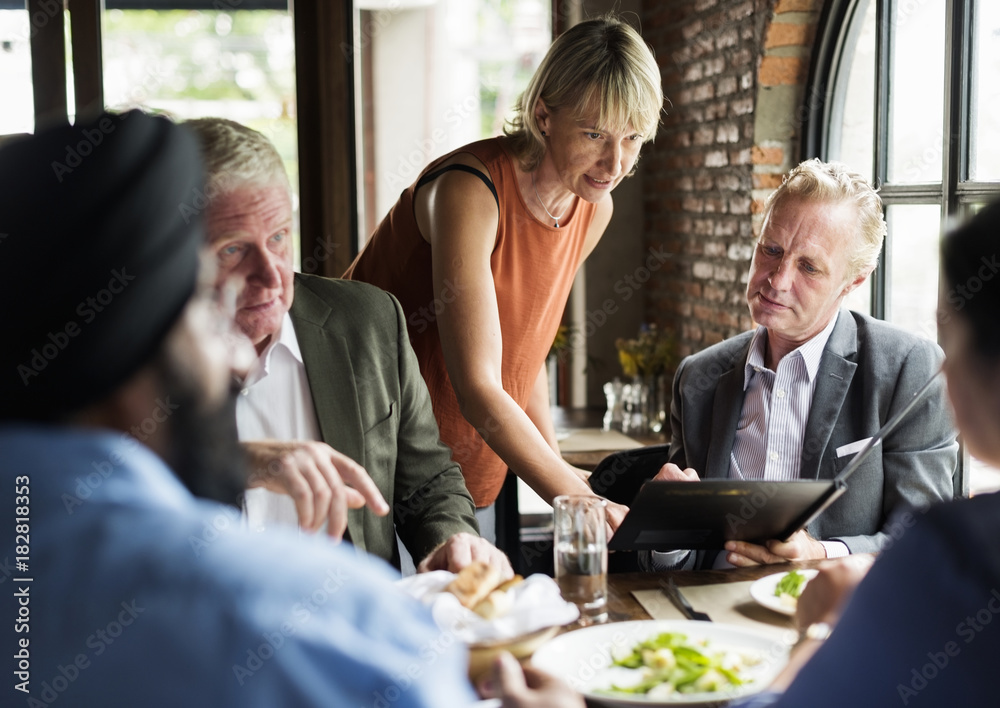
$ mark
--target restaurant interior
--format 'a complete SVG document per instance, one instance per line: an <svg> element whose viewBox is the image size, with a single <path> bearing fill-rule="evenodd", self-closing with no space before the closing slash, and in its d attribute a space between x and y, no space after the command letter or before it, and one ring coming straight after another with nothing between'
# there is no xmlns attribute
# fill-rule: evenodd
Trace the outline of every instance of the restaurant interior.
<svg viewBox="0 0 1000 708"><path fill-rule="evenodd" d="M587 471L608 469L610 456L670 442L671 382L680 360L756 327L746 304L747 269L761 230L765 201L792 168L809 157L845 163L879 187L888 229L876 271L844 304L934 343L939 342L940 234L981 210L996 193L1000 170L1000 6L995 0L0 0L0 142L109 110L143 109L179 121L213 115L236 120L264 133L277 147L291 180L295 271L341 277L395 201L431 160L462 145L501 134L508 113L555 37L582 21L613 10L635 25L655 55L666 99L655 141L643 146L635 175L616 188L614 216L593 253L579 269L546 364L553 418L564 460ZM554 574L553 508L511 473L497 502L497 543L520 575ZM775 639L795 629L787 608L755 605L747 589L769 575L760 568L679 580L693 603L717 621L752 627ZM664 594L662 577L640 574L636 552L611 553L607 609L612 620L681 618L688 613ZM956 497L1000 491L1000 473L980 462L962 445L954 481ZM617 476L603 492L613 501L629 504L643 480ZM637 368L634 350L646 344L658 353ZM518 647L525 656L553 636L545 633Z"/></svg>

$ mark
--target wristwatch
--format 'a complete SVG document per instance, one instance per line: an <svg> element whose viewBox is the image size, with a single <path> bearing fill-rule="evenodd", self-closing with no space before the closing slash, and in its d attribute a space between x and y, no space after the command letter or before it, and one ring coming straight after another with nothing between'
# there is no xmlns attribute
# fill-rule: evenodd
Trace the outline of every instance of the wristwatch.
<svg viewBox="0 0 1000 708"><path fill-rule="evenodd" d="M833 629L830 624L823 622L817 622L809 625L800 632L797 644L801 643L807 639L819 641L823 641L829 637Z"/></svg>

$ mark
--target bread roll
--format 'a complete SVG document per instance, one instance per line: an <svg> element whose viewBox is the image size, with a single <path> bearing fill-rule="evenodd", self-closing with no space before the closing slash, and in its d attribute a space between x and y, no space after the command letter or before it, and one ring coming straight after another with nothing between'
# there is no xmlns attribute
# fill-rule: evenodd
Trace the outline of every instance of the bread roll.
<svg viewBox="0 0 1000 708"><path fill-rule="evenodd" d="M463 606L472 609L490 593L499 583L502 577L500 570L492 565L477 561L472 563L461 570L445 590L455 595Z"/></svg>

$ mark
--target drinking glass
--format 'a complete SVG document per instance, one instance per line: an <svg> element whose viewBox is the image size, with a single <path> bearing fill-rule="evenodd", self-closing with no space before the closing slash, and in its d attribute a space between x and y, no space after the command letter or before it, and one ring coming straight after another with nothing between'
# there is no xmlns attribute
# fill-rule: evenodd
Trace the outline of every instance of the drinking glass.
<svg viewBox="0 0 1000 708"><path fill-rule="evenodd" d="M556 579L564 599L577 605L580 611L579 625L598 624L607 620L607 578L606 501L598 497L579 495L560 495L553 500L554 518L554 562Z"/></svg>

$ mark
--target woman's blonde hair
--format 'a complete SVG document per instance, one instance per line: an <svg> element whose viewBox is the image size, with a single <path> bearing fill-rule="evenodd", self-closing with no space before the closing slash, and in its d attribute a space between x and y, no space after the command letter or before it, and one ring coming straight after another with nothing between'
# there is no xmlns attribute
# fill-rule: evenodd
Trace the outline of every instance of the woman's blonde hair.
<svg viewBox="0 0 1000 708"><path fill-rule="evenodd" d="M803 162L791 170L779 188L767 198L762 221L765 225L776 206L785 199L796 198L814 202L851 204L856 208L857 216L856 245L848 260L848 269L851 279L877 266L887 227L883 215L883 204L878 192L865 178L840 162L825 162L814 158Z"/></svg>
<svg viewBox="0 0 1000 708"><path fill-rule="evenodd" d="M527 172L537 167L546 151L546 143L537 124L535 109L540 100L552 112L568 109L579 119L587 111L596 110L598 114L598 127L620 131L628 126L643 136L643 142L650 142L655 136L663 105L660 71L651 51L636 30L610 13L600 18L579 23L558 37L552 44L515 107L515 113L504 128L513 152Z"/></svg>
<svg viewBox="0 0 1000 708"><path fill-rule="evenodd" d="M192 131L199 141L207 175L205 191L210 199L244 186L258 186L276 184L284 185L290 190L290 184L280 154L268 138L261 133L234 121L215 117L187 120L183 125Z"/></svg>

